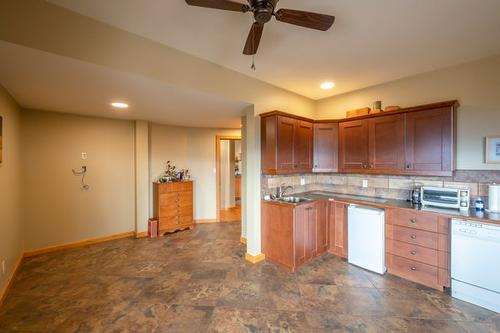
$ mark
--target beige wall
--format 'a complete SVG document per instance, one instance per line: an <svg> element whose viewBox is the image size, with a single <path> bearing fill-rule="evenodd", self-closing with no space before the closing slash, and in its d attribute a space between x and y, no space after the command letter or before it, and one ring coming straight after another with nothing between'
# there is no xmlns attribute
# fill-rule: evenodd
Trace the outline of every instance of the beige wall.
<svg viewBox="0 0 500 333"><path fill-rule="evenodd" d="M23 175L25 187L23 205L25 214L26 238L26 251L70 242L133 231L135 227L134 141L134 122L86 117L39 111L22 110L23 130ZM83 192L80 188L80 179L72 174L72 169L78 169L85 164L88 168L86 180L91 189ZM88 160L81 160L81 152L87 152Z"/></svg>
<svg viewBox="0 0 500 333"><path fill-rule="evenodd" d="M150 124L150 178L151 182L156 180L161 175L165 168L165 163L169 160L180 169L185 168L189 168L194 184L194 218L198 220L212 219L216 219L216 179L215 170L216 166L215 149L215 139L217 135L229 135L231 136L240 135L240 130L177 127L157 124ZM150 206L152 216L152 203Z"/></svg>
<svg viewBox="0 0 500 333"><path fill-rule="evenodd" d="M3 161L0 165L0 266L2 260L5 260L6 271L3 275L0 267L0 293L3 289L7 279L10 275L15 264L22 254L23 248L23 228L21 202L21 190L22 186L21 179L21 168L20 137L21 133L20 116L20 110L15 102L0 85L0 115L3 119L3 133L2 137L3 149Z"/></svg>
<svg viewBox="0 0 500 333"><path fill-rule="evenodd" d="M500 56L480 60L479 61L436 71L380 85L322 100L317 102L316 117L320 119L345 117L345 111L371 105L374 100L382 100L384 105L393 105L410 106L447 100L458 99L461 105L458 111L457 138L457 169L481 170L488 169L500 170L500 165L484 164L484 137L490 135L500 135Z"/></svg>

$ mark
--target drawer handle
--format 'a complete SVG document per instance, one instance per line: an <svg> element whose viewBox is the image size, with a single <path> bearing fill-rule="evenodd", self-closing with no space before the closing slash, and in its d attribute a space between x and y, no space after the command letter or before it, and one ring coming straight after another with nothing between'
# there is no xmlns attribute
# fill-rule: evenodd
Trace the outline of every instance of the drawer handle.
<svg viewBox="0 0 500 333"><path fill-rule="evenodd" d="M414 251L412 251L409 253L414 256L418 253L417 252L413 250Z"/></svg>
<svg viewBox="0 0 500 333"><path fill-rule="evenodd" d="M409 237L414 240L418 237L414 234L413 234Z"/></svg>
<svg viewBox="0 0 500 333"><path fill-rule="evenodd" d="M412 271L416 271L417 270L416 267L411 267L410 270Z"/></svg>
<svg viewBox="0 0 500 333"><path fill-rule="evenodd" d="M415 224L416 223L416 219L412 218L411 220L410 218L410 223Z"/></svg>

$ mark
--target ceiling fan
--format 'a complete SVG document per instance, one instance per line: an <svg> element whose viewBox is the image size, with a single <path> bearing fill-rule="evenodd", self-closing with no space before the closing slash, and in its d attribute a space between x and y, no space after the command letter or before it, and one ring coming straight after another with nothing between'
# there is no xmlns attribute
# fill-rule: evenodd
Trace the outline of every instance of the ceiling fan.
<svg viewBox="0 0 500 333"><path fill-rule="evenodd" d="M278 21L309 28L324 31L329 30L334 23L335 17L330 15L321 14L289 9L280 9L275 12L275 8L279 0L248 0L248 4L244 4L227 0L186 0L187 5L246 13L247 12L252 12L255 20L250 30L243 52L246 55L256 55L263 31L264 24L270 21L273 15Z"/></svg>

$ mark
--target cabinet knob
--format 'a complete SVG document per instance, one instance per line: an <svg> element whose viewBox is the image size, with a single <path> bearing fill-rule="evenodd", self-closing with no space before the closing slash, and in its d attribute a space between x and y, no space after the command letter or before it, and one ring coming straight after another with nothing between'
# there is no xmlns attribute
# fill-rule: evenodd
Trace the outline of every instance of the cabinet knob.
<svg viewBox="0 0 500 333"><path fill-rule="evenodd" d="M415 224L416 223L416 219L412 218L411 220L410 218L410 223Z"/></svg>
<svg viewBox="0 0 500 333"><path fill-rule="evenodd" d="M319 166L316 164L313 166L316 168Z"/></svg>
<svg viewBox="0 0 500 333"><path fill-rule="evenodd" d="M411 255L415 256L417 252L413 250L413 251L410 252Z"/></svg>
<svg viewBox="0 0 500 333"><path fill-rule="evenodd" d="M409 237L414 240L418 237L414 234L413 234Z"/></svg>
<svg viewBox="0 0 500 333"><path fill-rule="evenodd" d="M416 271L417 270L416 267L411 267L410 270L412 271Z"/></svg>
<svg viewBox="0 0 500 333"><path fill-rule="evenodd" d="M408 169L412 168L411 167L411 164L407 164L406 167Z"/></svg>
<svg viewBox="0 0 500 333"><path fill-rule="evenodd" d="M370 168L373 169L374 167L373 163L371 166L370 164Z"/></svg>

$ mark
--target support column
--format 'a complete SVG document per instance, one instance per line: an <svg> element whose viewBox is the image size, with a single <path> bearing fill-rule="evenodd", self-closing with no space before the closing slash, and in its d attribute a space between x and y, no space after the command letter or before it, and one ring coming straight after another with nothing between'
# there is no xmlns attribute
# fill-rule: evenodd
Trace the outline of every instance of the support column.
<svg viewBox="0 0 500 333"><path fill-rule="evenodd" d="M135 187L136 191L135 195L136 215L136 237L146 237L148 229L149 209L150 194L149 187L149 125L147 121L135 121Z"/></svg>
<svg viewBox="0 0 500 333"><path fill-rule="evenodd" d="M244 162L243 160L244 170L243 176L244 178L244 199L243 197L244 207L243 212L245 217L244 222L246 226L247 252L245 257L250 262L255 263L264 260L265 256L261 252L261 225L260 218L261 190L260 186L261 182L260 153L260 116L255 116L254 107L249 107L246 112L242 130L244 138L243 146Z"/></svg>

